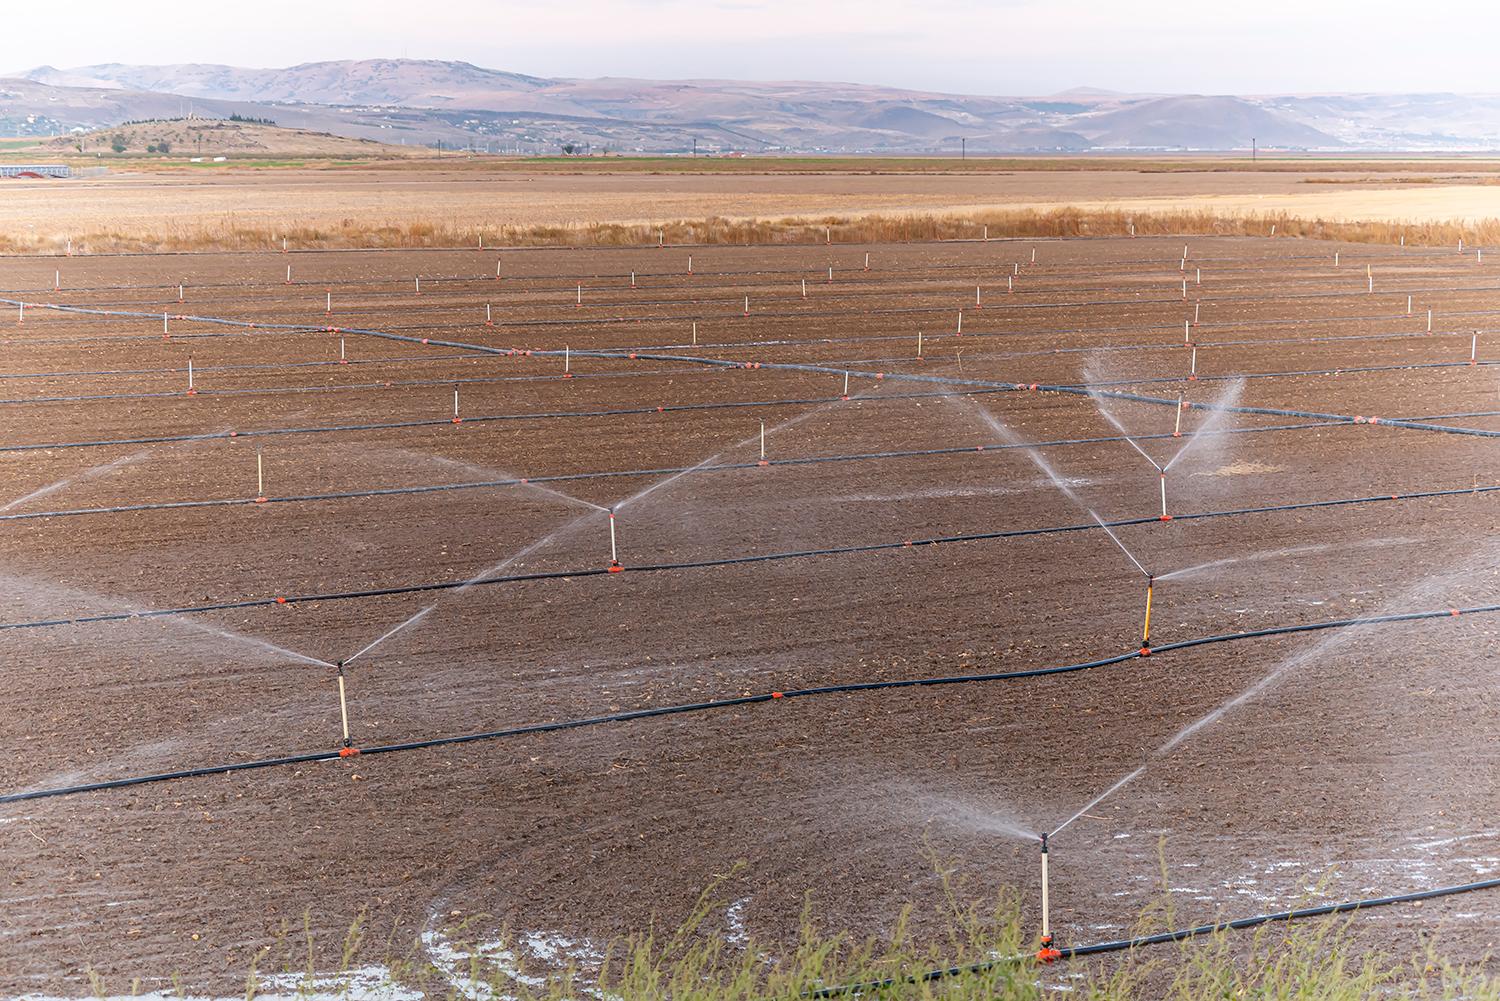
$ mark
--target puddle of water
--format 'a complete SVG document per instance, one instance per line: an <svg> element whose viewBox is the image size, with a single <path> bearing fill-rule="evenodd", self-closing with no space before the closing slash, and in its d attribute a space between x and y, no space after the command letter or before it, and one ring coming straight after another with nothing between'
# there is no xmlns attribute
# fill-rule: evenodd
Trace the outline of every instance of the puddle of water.
<svg viewBox="0 0 1500 1001"><path fill-rule="evenodd" d="M353 998L362 1001L423 1001L424 996L421 992L392 983L389 969L382 966L370 966L353 969L336 975L315 975L310 977L303 973L259 976L256 1001L346 1001ZM233 995L219 998L208 995L180 995L173 991L164 989L129 995L100 996L96 1001L243 1001L245 994L243 990ZM74 999L41 994L25 994L14 1001L74 1001Z"/></svg>
<svg viewBox="0 0 1500 1001"><path fill-rule="evenodd" d="M579 996L601 999L603 994L587 982L600 968L604 954L591 942L549 932L527 932L518 937L514 948L497 941L458 942L443 931L429 930L422 935L423 957L446 982L449 996L470 1001L518 1001L498 987L510 982L536 988L545 985L548 977L527 969L549 972L573 966L581 979L574 987ZM368 965L336 973L309 975L305 972L257 975L256 1001L422 1001L430 995L396 982L388 966ZM220 996L201 994L181 995L166 987L133 994L99 995L87 1001L244 1001L244 990ZM34 993L15 996L9 1001L80 1001L76 998Z"/></svg>

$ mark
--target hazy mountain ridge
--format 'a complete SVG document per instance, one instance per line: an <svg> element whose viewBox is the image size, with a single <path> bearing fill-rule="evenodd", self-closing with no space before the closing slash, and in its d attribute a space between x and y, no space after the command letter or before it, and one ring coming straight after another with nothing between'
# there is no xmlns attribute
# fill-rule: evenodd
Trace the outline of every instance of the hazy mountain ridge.
<svg viewBox="0 0 1500 1001"><path fill-rule="evenodd" d="M252 69L213 64L147 66L105 64L60 70L46 65L20 75L24 82L0 80L0 132L29 113L58 128L98 127L188 101L209 115L227 106L293 126L360 138L546 151L567 142L594 149L659 151L688 149L696 137L700 149L907 152L956 149L962 139L972 152L1071 151L1090 149L1244 149L1254 137L1263 147L1323 149L1500 149L1500 97L1489 95L1271 95L1267 96L1129 95L1081 87L1049 98L959 95L847 83L541 78L451 61L373 59L308 63L281 69ZM56 93L25 92L45 85Z"/></svg>

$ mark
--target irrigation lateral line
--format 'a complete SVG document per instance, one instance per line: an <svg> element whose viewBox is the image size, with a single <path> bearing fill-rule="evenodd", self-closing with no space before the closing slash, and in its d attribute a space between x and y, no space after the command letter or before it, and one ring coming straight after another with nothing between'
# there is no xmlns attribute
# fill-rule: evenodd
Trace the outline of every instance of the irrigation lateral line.
<svg viewBox="0 0 1500 1001"><path fill-rule="evenodd" d="M224 439L268 437L453 426L450 417L340 425L324 425L161 435L136 438L65 441L0 445L0 453L60 449L172 443ZM589 410L465 415L463 425L503 422L633 416L672 413L789 406L820 405L843 401L840 396L759 400L742 400ZM914 399L980 395L1010 391L1009 387L969 387L947 392L894 393L851 397L851 401L870 402L898 399ZM440 380L441 384L448 385L460 380Z"/></svg>
<svg viewBox="0 0 1500 1001"><path fill-rule="evenodd" d="M1068 384L1046 384L966 379L904 372L879 372L852 370L838 366L804 363L736 361L691 355L593 350L572 351L573 357L583 357L689 363L731 369L749 368L804 372L836 376L851 375L859 378L881 380L886 379L944 385L977 387L998 391L1042 391L1084 396L1097 396L1124 401L1177 408L1183 406L1197 410L1351 423L1369 423L1401 428L1490 438L1500 436L1500 431L1440 425L1400 419L1299 411L1290 409L1206 403L1184 403L1180 400L1112 390L1092 390ZM345 332L399 341L422 343L456 349L505 354L513 349L492 348L463 342L420 338L369 329L351 329ZM562 355L562 350L532 350L532 355Z"/></svg>
<svg viewBox="0 0 1500 1001"><path fill-rule="evenodd" d="M561 380L562 375L496 375L305 385L210 388L196 389L194 395L226 397L268 396L399 389L456 385L493 385L517 382ZM1191 376L1192 381L1209 382L1258 379L1296 378L1326 375L1343 375L1498 366L1499 360L1462 360L1446 362L1411 362L1399 364L1355 366L1323 369L1279 370ZM149 391L1 398L3 406L182 398L181 389ZM1189 375L1064 384L1063 388L1104 391L1117 387L1189 382ZM569 374L569 378L596 379L625 378L663 374L703 374L704 368L689 368ZM844 361L844 367L873 363L905 364L911 361L908 356ZM1000 389L976 389L943 393L903 394L893 397L976 395L980 393L1009 391ZM172 369L164 371L178 375L186 369ZM928 339L935 343L942 338L935 336ZM339 364L332 361L315 364Z"/></svg>
<svg viewBox="0 0 1500 1001"><path fill-rule="evenodd" d="M232 497L153 502L0 514L0 522L6 521L208 507L268 504L305 503L478 489L488 489L590 480L709 473L759 468L762 461L556 474L398 487L356 489L323 493L260 497ZM790 467L896 459L999 453L1017 449L1112 443L1127 440L1121 435L1082 439L1058 439L1022 444L1000 442L939 448L781 458L761 460L769 467ZM1206 433L1212 436L1262 433L1346 426L1324 422L1211 430ZM1137 441L1172 439L1174 434L1164 432L1130 437ZM851 397L854 401L898 398L888 397ZM1473 488L1467 492L1489 491L1485 488ZM920 395L972 395L976 394L916 394ZM1438 415L1444 417L1479 415Z"/></svg>
<svg viewBox="0 0 1500 1001"><path fill-rule="evenodd" d="M1176 408L1183 405L1180 400L1109 390L1090 390L1071 385L978 380L900 372L854 371L837 366L802 363L738 361L690 355L599 350L570 351L573 357L684 363L731 369L750 368L801 372L882 380L887 379L944 385L974 387L994 391L1017 391L1030 390L1102 397L1124 401ZM1440 425L1407 420L1300 411L1278 408L1191 403L1191 409L1352 423L1368 422L1406 429L1489 438L1500 438L1500 431ZM181 316L177 319L227 326L317 332L336 330L341 333L504 356L524 354L527 349L501 348L450 340L416 337L372 329L298 324L258 324L247 321L198 316ZM33 307L102 317L116 315L151 318L163 315L158 313L118 311L39 303ZM196 440L214 435L164 437L112 442L116 444L145 444L165 441ZM529 349L532 356L555 357L564 355L565 351ZM1 451L58 446L11 446ZM407 422L396 426L423 426L431 422ZM17 304L16 300L0 299L0 304ZM697 405L706 410L716 405Z"/></svg>
<svg viewBox="0 0 1500 1001"><path fill-rule="evenodd" d="M877 542L810 550L801 550L668 563L555 570L461 580L427 582L348 591L279 596L170 608L107 613L58 619L0 622L0 631L80 625L167 617L220 611L457 590L486 585L593 577L621 573L656 573L777 562L799 559L883 552L954 544L1161 524L1165 519L1155 515L1105 521L1099 520L1069 525L970 533L910 540ZM1485 486L1287 503L1260 507L1188 513L1170 516L1172 521L1188 521L1453 496L1476 495L1500 491L1500 485Z"/></svg>
<svg viewBox="0 0 1500 1001"><path fill-rule="evenodd" d="M1439 898L1500 887L1500 878L1440 887L1427 890L1295 909L1206 924L1150 935L1060 949L1057 959L1065 960L1176 942L1229 930L1242 930L1270 923L1284 922ZM828 987L806 992L803 996L818 999L871 993L899 986L920 984L970 974L982 974L1003 966L1019 965L1036 961L1033 955L1015 955L1007 958L939 969L897 978Z"/></svg>
<svg viewBox="0 0 1500 1001"><path fill-rule="evenodd" d="M592 726L827 695L1014 680L1080 672L1148 657L1137 649L1125 653L1080 663L998 673L850 683L763 693L705 702L660 706L583 718L534 724L461 735L430 738L358 749L361 756L437 748L506 738L566 731ZM0 804L52 798L195 777L199 777L342 758L339 749L129 777L71 786L47 788L0 795ZM1150 656L1212 644L1378 624L1452 618L1468 615L1500 612L1500 604L1411 612L1274 627L1188 639L1154 647ZM609 571L601 568L590 575L606 575ZM532 579L559 575L530 575Z"/></svg>

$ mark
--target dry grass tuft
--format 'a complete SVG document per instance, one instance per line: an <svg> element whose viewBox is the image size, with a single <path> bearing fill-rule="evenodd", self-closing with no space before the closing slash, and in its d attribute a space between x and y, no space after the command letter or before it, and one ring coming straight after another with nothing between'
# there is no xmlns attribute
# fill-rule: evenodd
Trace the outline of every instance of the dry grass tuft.
<svg viewBox="0 0 1500 1001"><path fill-rule="evenodd" d="M108 230L73 236L74 253L261 251L279 249L284 236L293 249L452 248L499 247L624 247L656 244L658 232L671 245L809 245L830 241L841 244L925 242L980 238L987 229L990 239L1045 239L1138 236L1271 236L1283 237L1393 245L1403 240L1412 246L1493 245L1500 242L1500 219L1469 222L1333 221L1289 215L1221 215L1206 211L1154 212L1059 210L1013 210L954 215L917 214L768 219L709 218L658 224L603 223L482 228L434 222L371 224L348 218L333 226L166 225L149 237ZM60 237L0 236L0 252L19 254L60 253L64 248Z"/></svg>

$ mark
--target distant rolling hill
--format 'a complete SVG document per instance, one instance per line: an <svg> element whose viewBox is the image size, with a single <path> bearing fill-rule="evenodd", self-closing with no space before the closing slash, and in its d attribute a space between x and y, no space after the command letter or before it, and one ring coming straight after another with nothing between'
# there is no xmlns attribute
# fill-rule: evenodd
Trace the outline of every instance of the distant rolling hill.
<svg viewBox="0 0 1500 1001"><path fill-rule="evenodd" d="M192 102L195 111L219 115L225 107L294 127L408 144L474 145L482 149L554 152L565 142L590 150L644 151L712 150L908 153L956 150L962 140L975 153L1078 151L1091 149L1182 150L1245 149L1254 137L1263 147L1318 149L1500 149L1500 98L1491 96L1419 95L1203 96L1122 94L1081 87L1049 98L957 95L854 84L709 80L552 79L494 70L456 61L373 59L308 63L281 69L251 69L215 64L136 65L104 64L59 70L45 65L0 82L0 132L97 127Z"/></svg>
<svg viewBox="0 0 1500 1001"><path fill-rule="evenodd" d="M39 139L36 145L19 150L59 154L115 152L115 145L124 146L119 152L133 156L154 154L179 158L197 156L263 157L276 156L320 157L386 157L418 154L418 150L306 130L284 128L261 123L207 118L193 118L140 122L118 125L83 133Z"/></svg>
<svg viewBox="0 0 1500 1001"><path fill-rule="evenodd" d="M1133 102L1090 116L1080 129L1097 145L1112 147L1187 148L1229 149L1247 146L1251 137L1264 146L1318 148L1343 145L1330 134L1241 99L1230 97L1174 96Z"/></svg>

